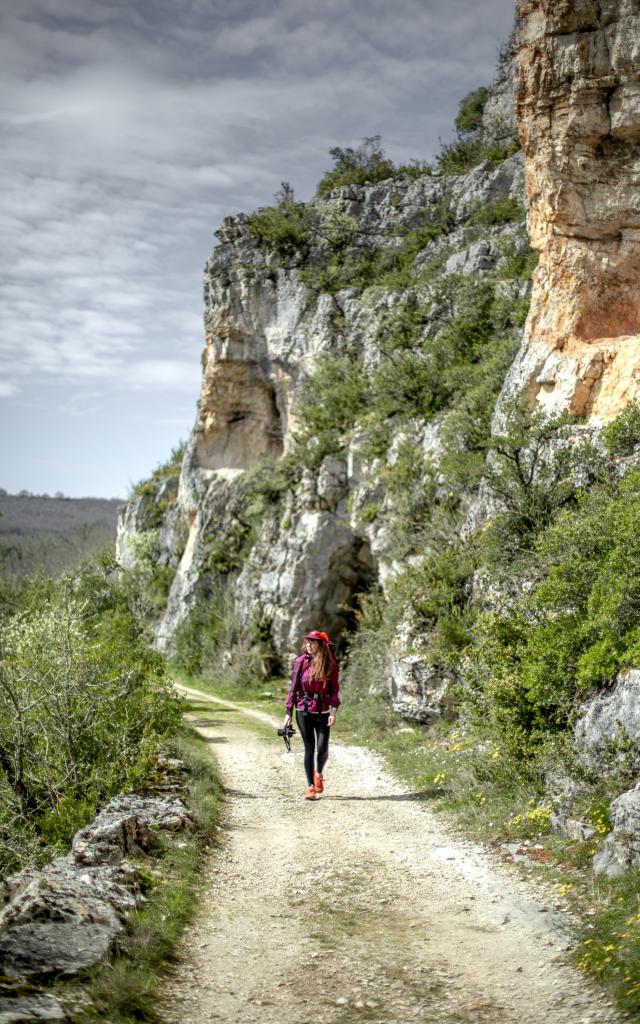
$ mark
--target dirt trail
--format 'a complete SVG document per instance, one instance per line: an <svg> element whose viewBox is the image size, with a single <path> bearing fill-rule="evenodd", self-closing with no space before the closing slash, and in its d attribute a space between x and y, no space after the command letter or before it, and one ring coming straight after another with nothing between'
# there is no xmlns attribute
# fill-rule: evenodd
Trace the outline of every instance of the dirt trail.
<svg viewBox="0 0 640 1024"><path fill-rule="evenodd" d="M300 740L291 755L251 719L274 725L269 716L188 691L197 702L190 718L207 739L218 762L228 798L221 845L207 866L207 893L183 944L182 960L163 989L162 1012L168 1024L232 1024L330 1024L434 1022L438 1023L599 1024L618 1021L617 1013L564 960L569 941L565 923L476 846L453 839L419 799L391 777L377 757L366 750L332 743L324 797L316 802L305 801Z"/></svg>

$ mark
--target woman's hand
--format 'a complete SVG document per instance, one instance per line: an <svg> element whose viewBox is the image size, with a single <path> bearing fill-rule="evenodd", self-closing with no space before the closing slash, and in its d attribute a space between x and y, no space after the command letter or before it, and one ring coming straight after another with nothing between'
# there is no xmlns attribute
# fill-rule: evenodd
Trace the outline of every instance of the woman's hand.
<svg viewBox="0 0 640 1024"><path fill-rule="evenodd" d="M329 728L335 724L337 713L337 709L331 709L329 715L328 722Z"/></svg>
<svg viewBox="0 0 640 1024"><path fill-rule="evenodd" d="M287 714L284 719L283 728L286 728L291 725L292 721L292 716L289 714Z"/></svg>

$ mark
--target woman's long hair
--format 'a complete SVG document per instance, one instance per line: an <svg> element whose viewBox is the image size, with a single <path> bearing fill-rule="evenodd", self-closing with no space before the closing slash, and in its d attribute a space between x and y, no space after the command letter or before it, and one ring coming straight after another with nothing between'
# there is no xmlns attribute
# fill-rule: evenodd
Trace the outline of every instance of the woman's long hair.
<svg viewBox="0 0 640 1024"><path fill-rule="evenodd" d="M322 691L326 690L333 668L337 664L335 656L331 647L325 642L319 641L315 652L312 657L310 680L321 682ZM306 641L303 639L301 653L306 654Z"/></svg>

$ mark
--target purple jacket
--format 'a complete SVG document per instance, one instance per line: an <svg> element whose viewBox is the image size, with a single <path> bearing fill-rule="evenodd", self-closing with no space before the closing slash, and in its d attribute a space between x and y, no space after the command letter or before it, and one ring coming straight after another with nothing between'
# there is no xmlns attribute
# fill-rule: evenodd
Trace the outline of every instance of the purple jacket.
<svg viewBox="0 0 640 1024"><path fill-rule="evenodd" d="M311 656L307 654L302 654L296 660L293 667L291 684L286 701L286 712L291 715L294 709L301 711L307 710L312 713L325 712L340 706L339 685L339 671L336 663L325 688L324 692L319 681L310 679L311 671ZM307 700L305 708L305 694L313 694L312 698Z"/></svg>

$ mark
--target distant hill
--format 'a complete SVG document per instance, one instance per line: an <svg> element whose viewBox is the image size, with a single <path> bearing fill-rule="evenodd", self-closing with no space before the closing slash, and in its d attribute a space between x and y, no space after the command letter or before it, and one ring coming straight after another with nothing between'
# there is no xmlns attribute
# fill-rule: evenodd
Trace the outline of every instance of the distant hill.
<svg viewBox="0 0 640 1024"><path fill-rule="evenodd" d="M54 575L66 569L72 569L82 561L115 542L118 510L123 502L119 499L50 497L35 495L11 495L0 492L0 573L5 576L30 576L35 574Z"/></svg>

